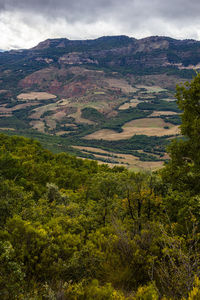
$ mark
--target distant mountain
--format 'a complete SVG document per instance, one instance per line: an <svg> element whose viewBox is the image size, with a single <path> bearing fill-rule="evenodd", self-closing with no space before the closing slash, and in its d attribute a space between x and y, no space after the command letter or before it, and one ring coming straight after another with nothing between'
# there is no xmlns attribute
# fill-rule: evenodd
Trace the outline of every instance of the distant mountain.
<svg viewBox="0 0 200 300"><path fill-rule="evenodd" d="M124 36L114 36L110 37L103 37L93 40L71 41L67 39L49 39L40 43L34 48L27 50L14 50L0 54L0 72L7 68L10 70L9 75L2 79L2 86L4 86L6 79L6 85L9 76L13 77L17 75L12 85L18 87L20 80L35 71L50 67L63 68L71 66L86 66L92 68L100 69L104 68L107 71L119 72L122 76L129 74L135 75L162 74L174 74L180 77L191 77L191 72L187 70L199 67L200 59L200 42L193 40L176 40L171 38L155 36L138 40Z"/></svg>
<svg viewBox="0 0 200 300"><path fill-rule="evenodd" d="M47 39L31 49L0 52L0 128L5 128L23 134L36 135L44 133L56 136L57 142L50 142L51 146L60 145L57 149L65 150L64 145L99 147L107 151L124 153L133 155L143 161L154 161L156 166L157 161L164 159L164 146L167 140L164 136L173 136L179 132L177 127L180 123L179 112L174 101L175 84L189 80L195 74L194 69L200 69L200 42L193 40L177 40L167 37L154 36L137 40L126 36L109 36L91 40ZM76 148L80 155L96 158L93 152L86 155L86 150ZM138 135L143 135L145 140L142 142ZM112 160L120 162L118 158Z"/></svg>
<svg viewBox="0 0 200 300"><path fill-rule="evenodd" d="M200 42L193 40L176 40L171 38L155 36L138 40L124 36L114 36L110 37L103 37L93 40L84 40L72 41L64 38L58 39L49 39L40 43L31 49L27 50L14 50L1 54L0 60L1 64L1 70L7 67L16 71L19 66L23 75L27 75L32 71L39 70L46 67L55 66L60 68L75 65L87 65L99 68L106 68L111 71L116 71L125 74L141 75L166 73L166 71L173 73L178 73L178 71L184 69L197 68L200 61ZM182 72L179 73L180 77Z"/></svg>

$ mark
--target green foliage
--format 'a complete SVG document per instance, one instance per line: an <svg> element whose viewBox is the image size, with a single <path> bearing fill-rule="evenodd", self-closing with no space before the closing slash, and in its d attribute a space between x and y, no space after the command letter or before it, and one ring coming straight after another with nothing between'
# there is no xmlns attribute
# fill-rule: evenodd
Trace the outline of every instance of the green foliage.
<svg viewBox="0 0 200 300"><path fill-rule="evenodd" d="M87 108L82 109L82 117L86 119L90 120L97 123L101 123L105 121L105 116L97 110L91 107L87 107Z"/></svg>
<svg viewBox="0 0 200 300"><path fill-rule="evenodd" d="M181 116L182 121L181 128L181 132L186 138L183 140L173 142L170 147L169 150L171 154L171 160L167 167L163 172L164 176L167 180L171 181L173 186L176 186L177 189L183 190L187 189L191 191L191 193L198 193L199 191L200 154L199 156L200 142L199 134L200 126L200 113L199 108L200 86L200 75L198 74L189 84L188 82L181 86L177 86L177 94L178 104L180 108L183 112Z"/></svg>
<svg viewBox="0 0 200 300"><path fill-rule="evenodd" d="M148 284L150 285L146 286L139 287L135 296L135 299L142 300L158 300L159 298L159 297L158 293L153 284Z"/></svg>
<svg viewBox="0 0 200 300"><path fill-rule="evenodd" d="M1 241L0 244L0 295L1 299L14 299L16 295L22 292L23 292L23 287L25 274L23 271L23 265L18 262L17 263L15 249L9 241Z"/></svg>
<svg viewBox="0 0 200 300"><path fill-rule="evenodd" d="M159 116L166 122L168 122L174 125L180 125L181 123L181 119L179 115L173 115L171 116Z"/></svg>
<svg viewBox="0 0 200 300"><path fill-rule="evenodd" d="M149 112L145 112L137 109L131 109L132 108L123 111L119 111L117 116L108 120L104 123L103 128L116 130L118 132L122 132L122 128L121 128L125 123L130 121L133 120L143 118L149 115L150 114Z"/></svg>
<svg viewBox="0 0 200 300"><path fill-rule="evenodd" d="M154 111L152 110L159 111L169 111L180 112L180 110L177 106L176 102L169 102L162 100L155 100L152 102L147 103L145 102L139 103L137 107L142 110L149 110Z"/></svg>
<svg viewBox="0 0 200 300"><path fill-rule="evenodd" d="M26 124L23 120L21 120L15 116L11 117L1 117L0 120L0 125L3 129L4 127L7 128L14 128L19 130L20 129L25 129L30 127L30 126Z"/></svg>
<svg viewBox="0 0 200 300"><path fill-rule="evenodd" d="M195 277L194 285L193 288L189 294L188 300L195 300L199 299L200 295L200 282L198 277Z"/></svg>
<svg viewBox="0 0 200 300"><path fill-rule="evenodd" d="M182 173L183 168L178 168L180 179L176 184L171 184L167 176L171 176L170 164L162 172L163 177L159 174L143 173L132 173L121 167L110 168L105 165L97 165L95 161L82 160L65 153L55 154L43 149L39 143L33 140L14 136L10 137L0 134L0 166L1 172L0 195L0 287L2 299L60 299L107 299L119 300L130 299L176 299L198 299L198 283L196 277L199 273L200 257L199 197L199 193L189 190L194 184L192 175L189 186L187 173ZM133 138L130 145L122 141L122 146L131 152L135 140ZM154 148L158 149L161 139L156 138ZM180 151L187 141L181 139L179 147ZM140 136L140 143L149 142L147 138ZM178 145L173 153L178 163L177 149ZM164 183L162 178L167 178ZM184 177L186 181L183 186Z"/></svg>

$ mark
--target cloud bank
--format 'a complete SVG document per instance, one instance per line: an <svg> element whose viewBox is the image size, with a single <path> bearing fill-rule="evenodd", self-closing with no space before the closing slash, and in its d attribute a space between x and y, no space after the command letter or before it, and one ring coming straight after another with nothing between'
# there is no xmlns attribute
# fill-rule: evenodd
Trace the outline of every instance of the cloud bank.
<svg viewBox="0 0 200 300"><path fill-rule="evenodd" d="M74 1L64 0L0 0L0 24L1 32L0 49L21 48L31 47L35 45L46 38L65 37L72 39L96 38L103 35L118 35L123 34L138 38L154 35L161 35L170 36L176 38L189 38L200 39L200 20L199 16L200 10L200 1L194 0L170 0L166 1L154 0L95 0L78 0Z"/></svg>

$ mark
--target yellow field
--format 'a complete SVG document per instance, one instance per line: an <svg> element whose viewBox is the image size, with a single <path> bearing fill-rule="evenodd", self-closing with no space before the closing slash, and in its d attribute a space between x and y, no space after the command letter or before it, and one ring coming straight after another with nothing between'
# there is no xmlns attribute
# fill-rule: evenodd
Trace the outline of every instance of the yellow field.
<svg viewBox="0 0 200 300"><path fill-rule="evenodd" d="M126 123L123 128L131 127L144 128L164 128L162 127L166 126L172 127L173 125L170 123L166 123L163 119L159 118L143 118L141 119L137 119Z"/></svg>
<svg viewBox="0 0 200 300"><path fill-rule="evenodd" d="M21 94L17 96L18 100L28 101L28 100L32 101L30 100L45 100L54 99L57 97L54 95L49 93L43 92L31 92L29 93L21 93Z"/></svg>
<svg viewBox="0 0 200 300"><path fill-rule="evenodd" d="M85 139L98 139L109 140L109 141L113 140L117 140L128 139L135 135L159 136L171 135L175 135L180 133L179 126L173 126L172 124L164 122L162 119L158 118L157 119L153 118L143 118L145 119L140 119L128 122L123 127L123 132L119 133L112 130L106 129L100 130L91 134L86 136ZM165 130L164 126L168 126L170 128L166 129Z"/></svg>
<svg viewBox="0 0 200 300"><path fill-rule="evenodd" d="M157 117L163 115L169 116L172 115L177 115L178 113L177 112L169 111L155 111L148 117Z"/></svg>

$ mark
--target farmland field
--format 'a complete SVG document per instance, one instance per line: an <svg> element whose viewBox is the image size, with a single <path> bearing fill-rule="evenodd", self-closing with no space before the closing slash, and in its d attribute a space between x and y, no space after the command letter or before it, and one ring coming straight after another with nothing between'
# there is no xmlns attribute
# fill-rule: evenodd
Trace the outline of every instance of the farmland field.
<svg viewBox="0 0 200 300"><path fill-rule="evenodd" d="M175 135L179 134L179 126L173 126L172 124L164 122L162 119L158 118L146 118L144 119L140 119L131 121L127 123L122 127L123 131L119 133L112 130L104 129L105 130L100 130L91 134L86 136L85 139L97 139L110 140L108 141L115 140L130 139L133 135L137 135L158 136Z"/></svg>
<svg viewBox="0 0 200 300"><path fill-rule="evenodd" d="M164 163L163 161L154 161L148 162L142 161L137 157L133 155L115 153L103 150L98 148L90 147L74 146L74 148L78 149L82 152L89 153L93 154L97 161L102 164L101 157L105 158L106 157L111 162L106 162L108 165L112 167L116 165L116 163L116 161L118 166L126 166L128 169L136 171L147 170L153 171L162 167ZM112 162L112 158L115 162L115 163Z"/></svg>
<svg viewBox="0 0 200 300"><path fill-rule="evenodd" d="M46 100L58 98L54 95L49 93L43 92L31 92L29 93L22 93L17 96L18 99L21 100L27 101L28 100Z"/></svg>

